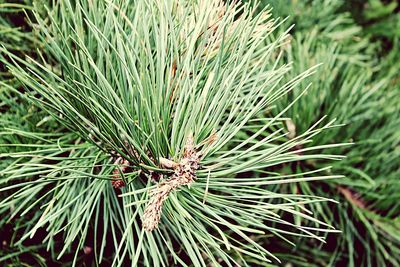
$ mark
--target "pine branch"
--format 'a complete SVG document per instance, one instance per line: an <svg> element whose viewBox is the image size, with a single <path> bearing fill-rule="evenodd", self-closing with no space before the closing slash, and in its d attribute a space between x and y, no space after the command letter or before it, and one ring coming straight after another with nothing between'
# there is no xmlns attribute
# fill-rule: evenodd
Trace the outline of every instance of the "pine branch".
<svg viewBox="0 0 400 267"><path fill-rule="evenodd" d="M158 266L179 265L246 265L246 260L268 262L279 259L252 237L264 237L267 233L287 241L287 236L314 238L323 242L325 233L338 232L326 222L316 219L309 208L313 203L330 201L312 194L278 193L273 189L286 184L316 181L342 177L328 173L325 168L288 174L284 166L299 162L340 160L341 156L318 152L337 144L312 146L312 140L335 126L332 121L316 120L293 138L287 139L282 118L309 92L304 80L315 73L316 67L292 74L289 61L282 56L282 48L287 46L288 30L275 34L281 25L267 10L255 15L255 9L248 5L228 4L218 1L106 1L75 2L64 0L53 4L45 16L36 11L37 28L46 47L37 57L15 55L1 47L2 61L25 87L25 92L35 107L48 113L61 129L68 129L66 134L44 137L32 130L19 132L35 138L35 144L13 143L6 145L26 148L16 152L6 151L1 157L16 159L14 164L2 171L1 190L12 192L0 205L18 205L12 216L42 207L40 220L30 222L22 241L34 235L39 228L46 226L48 234L45 239L49 247L54 245L54 234L63 232L64 245L58 257L71 249L73 242L78 241L74 264L91 231L97 245L99 236L101 241L95 252L98 263L104 258L106 246L114 250L113 265L120 266L129 261L131 265ZM118 176L125 184L116 191L111 182ZM297 94L283 106L281 101L287 94ZM287 220L285 214L297 219ZM307 220L308 226L297 222ZM249 129L258 129L249 134Z"/></svg>

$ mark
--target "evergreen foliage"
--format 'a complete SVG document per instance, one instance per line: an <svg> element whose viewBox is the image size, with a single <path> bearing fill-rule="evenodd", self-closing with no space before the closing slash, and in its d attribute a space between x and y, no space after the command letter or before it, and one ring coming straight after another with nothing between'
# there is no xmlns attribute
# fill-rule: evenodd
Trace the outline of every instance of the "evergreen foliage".
<svg viewBox="0 0 400 267"><path fill-rule="evenodd" d="M357 26L352 20L349 13L339 13L344 4L336 0L337 6L332 5L332 1L315 1L311 3L293 1L291 5L277 7L276 12L289 13L295 10L299 14L312 14L304 23L302 17L294 17L289 23L300 24L294 29L292 46L288 47L290 60L294 62L294 71L300 71L316 61L325 63L320 70L319 74L312 77L313 89L292 107L288 114L291 119L289 126L295 137L295 130L311 124L325 114L331 115L347 126L338 129L334 132L326 132L315 139L315 143L355 142L353 146L340 148L334 152L347 156L345 160L333 164L333 170L345 174L346 178L342 179L289 186L281 192L303 192L307 194L316 194L337 200L341 204L335 207L329 204L319 203L313 208L314 213L320 215L324 220L333 222L336 228L344 232L340 235L329 235L327 244L321 244L317 250L315 242L302 240L297 244L292 261L297 265L336 266L399 266L400 230L398 195L400 188L398 177L400 169L399 159L400 113L400 89L397 58L398 50L394 49L383 57L377 56L383 54L377 37L369 35L369 27L365 30ZM319 164L297 164L291 171L306 171L319 168ZM292 257L292 252L282 257L287 259ZM281 248L280 252L291 248ZM397 39L393 37L392 42L396 43ZM288 102L283 100L282 106ZM316 26L310 25L311 20Z"/></svg>
<svg viewBox="0 0 400 267"><path fill-rule="evenodd" d="M400 171L400 90L398 36L395 27L387 29L387 22L397 21L397 4L371 0L366 5L357 0L281 1L264 0L247 3L215 0L191 0L21 1L17 4L0 0L0 217L0 234L5 236L0 254L0 264L11 266L89 265L122 266L400 266L400 212L398 175Z"/></svg>
<svg viewBox="0 0 400 267"><path fill-rule="evenodd" d="M40 110L35 116L45 112L42 132L37 128L24 130L5 127L5 135L18 135L33 140L3 144L7 150L0 156L12 161L2 172L2 191L9 194L0 204L6 215L10 206L16 206L9 218L35 211L18 245L44 228L48 231L44 239L48 249L55 250L57 237L61 234L64 244L58 256L75 249L73 265L88 239L93 239L94 253L99 263L111 252L114 265L120 266L128 261L133 265L160 266L193 264L197 266L211 264L246 265L246 256L265 262L278 259L256 241L257 236L268 233L288 241L288 235L323 240L322 233L336 231L328 224L314 218L307 209L309 204L329 200L314 195L298 194L277 194L269 189L284 184L335 178L340 176L325 173L329 166L303 173L288 174L279 172L280 165L313 159L328 161L342 158L333 154L313 153L312 145L308 154L300 155L295 148L312 141L313 137L333 127L333 121L319 120L291 140L285 139L282 116L308 89L301 86L302 80L314 73L315 67L289 76L291 66L281 60L281 48L288 38L285 31L271 37L280 25L266 10L254 16L254 9L247 5L225 4L220 1L166 1L130 2L94 1L83 3L65 0L54 2L45 15L34 11L35 26L45 47L34 57L16 55L3 46L3 61L14 77L24 85L23 97ZM285 106L277 108L274 104L293 90L303 92ZM281 214L289 214L297 220L310 221L307 226L283 219ZM255 128L259 128L253 135L245 134ZM11 92L19 93L3 83Z"/></svg>

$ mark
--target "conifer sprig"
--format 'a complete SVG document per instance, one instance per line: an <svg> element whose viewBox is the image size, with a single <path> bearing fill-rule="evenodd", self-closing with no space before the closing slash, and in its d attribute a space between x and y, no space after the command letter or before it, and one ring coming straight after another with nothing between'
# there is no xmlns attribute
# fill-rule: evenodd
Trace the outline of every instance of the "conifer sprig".
<svg viewBox="0 0 400 267"><path fill-rule="evenodd" d="M1 208L13 203L20 208L12 214L25 213L35 207L43 207L40 220L33 220L21 242L46 225L48 234L45 240L50 248L55 234L63 233L65 243L59 256L72 248L75 240L79 250L87 240L89 231L93 231L96 258L100 261L104 258L106 243L111 244L115 253L113 265L120 266L128 259L132 265L163 266L174 264L202 266L209 264L246 265L246 257L267 262L276 257L261 245L255 237L269 233L289 242L288 236L309 237L324 241L323 233L336 231L325 222L315 219L308 205L328 199L298 193L281 194L273 191L273 187L305 181L313 181L341 177L327 173L325 167L313 171L291 174L280 172L279 167L295 162L310 160L339 160L341 156L319 153L321 147L312 147L312 140L321 133L335 127L332 121L319 120L290 140L285 138L283 116L309 88L300 84L316 71L313 67L282 82L290 73L290 62L281 63L282 48L287 42L287 30L271 39L280 23L272 18L267 9L255 16L255 9L247 5L225 4L221 1L154 0L146 1L96 1L78 2L63 0L52 3L44 18L36 11L37 28L46 48L37 58L16 56L3 47L3 62L25 87L25 92L35 106L48 112L65 134L56 133L43 136L34 130L18 132L35 139L34 145L6 144L27 148L19 151L2 153L0 157L15 159L2 173L2 191L16 190L0 203ZM157 225L145 226L146 205L152 205L151 192L158 192L173 177L179 180L183 177L190 178L188 182L180 182L168 188L168 196L159 198L156 215ZM281 107L275 106L278 99L295 90L301 92L292 101ZM116 191L111 183L118 172L125 186ZM117 166L115 158L124 158L130 165ZM286 220L282 214L291 214L296 220ZM310 225L298 224L302 220L310 221ZM338 146L330 143L323 148ZM305 144L311 144L303 154Z"/></svg>

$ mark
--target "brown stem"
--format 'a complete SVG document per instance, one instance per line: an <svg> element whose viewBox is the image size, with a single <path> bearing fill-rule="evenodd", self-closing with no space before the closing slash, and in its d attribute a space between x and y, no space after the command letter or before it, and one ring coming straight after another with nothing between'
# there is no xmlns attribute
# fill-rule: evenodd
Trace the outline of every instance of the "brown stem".
<svg viewBox="0 0 400 267"><path fill-rule="evenodd" d="M182 186L191 184L196 178L196 171L199 166L199 154L194 150L193 137L191 134L187 141L183 152L183 156L179 164L172 162L172 161L163 159L162 162L166 166L173 166L174 172L171 178L158 184L157 188L152 191L150 199L144 211L143 220L143 228L148 231L151 231L157 228L160 221L163 203L167 199L170 192Z"/></svg>

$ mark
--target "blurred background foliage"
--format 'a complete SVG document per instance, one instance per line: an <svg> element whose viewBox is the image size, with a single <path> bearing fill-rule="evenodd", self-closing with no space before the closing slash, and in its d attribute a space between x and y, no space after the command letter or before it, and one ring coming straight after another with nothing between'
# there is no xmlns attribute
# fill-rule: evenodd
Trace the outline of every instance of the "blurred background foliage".
<svg viewBox="0 0 400 267"><path fill-rule="evenodd" d="M290 119L287 123L289 135L294 136L319 120L323 114L336 118L338 123L347 125L328 132L313 141L319 144L332 143L354 143L353 145L341 147L331 153L346 155L346 159L335 164L332 171L347 175L344 179L325 181L308 184L302 183L275 189L284 192L296 192L319 195L337 200L339 205L319 203L314 206L313 213L333 222L334 226L342 231L341 235L331 234L327 235L326 243L322 244L314 241L301 239L293 246L267 239L266 246L273 248L289 266L400 266L400 207L398 202L400 189L399 175L400 171L400 109L399 42L400 38L399 5L396 1L357 1L320 0L316 1L290 1L264 0L260 8L268 5L272 7L272 12L276 17L287 18L285 24L294 25L291 42L285 48L285 58L293 62L293 71L302 71L321 62L318 73L302 84L304 89L308 82L312 82L311 89L293 107L287 114ZM322 163L311 162L292 166L285 171L312 170ZM301 92L295 92L282 101L282 106L297 97Z"/></svg>

